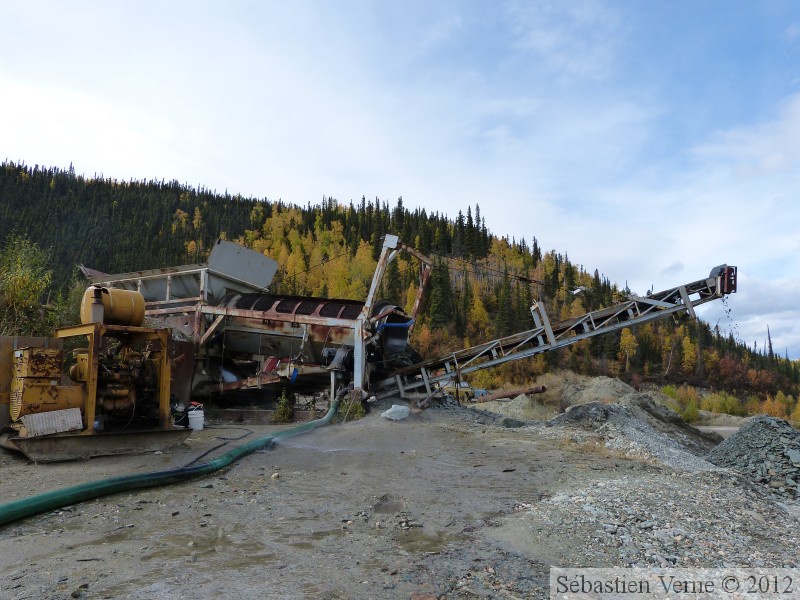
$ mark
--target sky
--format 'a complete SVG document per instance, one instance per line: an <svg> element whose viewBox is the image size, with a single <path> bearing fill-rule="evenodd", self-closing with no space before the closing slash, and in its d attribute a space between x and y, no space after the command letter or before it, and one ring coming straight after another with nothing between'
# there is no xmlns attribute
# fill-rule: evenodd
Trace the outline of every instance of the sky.
<svg viewBox="0 0 800 600"><path fill-rule="evenodd" d="M739 267L739 291L726 302L712 302L698 310L700 317L752 347L764 348L768 330L776 353L800 360L800 17L796 0L716 0L424 1L297 0L155 1L0 1L0 160L74 169L79 174L125 180L163 178L223 192L305 205L332 197L346 204L366 196L450 215L478 205L490 231L568 254L570 261L641 294L703 279L715 265L726 263Z"/></svg>

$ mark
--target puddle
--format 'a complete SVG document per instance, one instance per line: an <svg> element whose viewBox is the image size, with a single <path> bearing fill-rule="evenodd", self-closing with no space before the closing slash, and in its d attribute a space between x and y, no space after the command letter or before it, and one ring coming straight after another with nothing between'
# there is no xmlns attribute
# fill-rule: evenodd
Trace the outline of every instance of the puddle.
<svg viewBox="0 0 800 600"><path fill-rule="evenodd" d="M425 533L420 529L415 528L401 533L396 536L396 540L401 547L408 552L419 553L439 553L448 543L457 539L455 535L449 534L441 531L431 534Z"/></svg>
<svg viewBox="0 0 800 600"><path fill-rule="evenodd" d="M349 531L341 529L327 529L308 532L298 532L288 535L277 530L271 537L272 541L281 544L285 544L292 547L304 550L313 550L315 547L314 543L318 542L330 537L340 537L349 534Z"/></svg>
<svg viewBox="0 0 800 600"><path fill-rule="evenodd" d="M381 500L373 506L374 513L387 514L393 514L402 512L405 508L405 501L396 499L386 498Z"/></svg>
<svg viewBox="0 0 800 600"><path fill-rule="evenodd" d="M290 542L289 545L298 549L305 550L312 550L314 549L314 545L310 542Z"/></svg>
<svg viewBox="0 0 800 600"><path fill-rule="evenodd" d="M136 534L142 532L136 532L134 527L125 527L118 530L115 530L104 536L84 542L79 545L82 547L103 545L127 540Z"/></svg>
<svg viewBox="0 0 800 600"><path fill-rule="evenodd" d="M214 560L219 566L230 566L248 564L255 564L271 559L275 556L270 553L264 553L265 544L238 533L225 533L221 527L216 532L210 531L192 535L180 534L168 534L159 539L157 543L157 548L143 555L142 560L184 559L191 557L197 559L214 554L220 555ZM221 556L223 561L218 561Z"/></svg>

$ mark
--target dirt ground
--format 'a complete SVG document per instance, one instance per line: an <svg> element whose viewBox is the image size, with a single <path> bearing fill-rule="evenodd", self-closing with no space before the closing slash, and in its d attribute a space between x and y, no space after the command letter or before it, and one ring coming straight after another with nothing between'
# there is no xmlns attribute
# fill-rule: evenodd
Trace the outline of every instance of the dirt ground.
<svg viewBox="0 0 800 600"><path fill-rule="evenodd" d="M176 485L109 496L0 527L0 597L13 599L100 598L323 598L328 599L547 598L549 566L623 566L615 541L575 527L595 527L594 523L564 515L554 522L550 517L574 506L590 517L591 491L623 482L626 490L641 482L642 495L663 484L676 487L675 472L654 462L598 447L542 427L469 409L442 407L412 412L408 419L396 422L380 418L381 406L360 421L324 427L246 457L224 471ZM38 465L3 450L0 454L0 497L3 502L102 477L178 467L227 439L253 433L216 450L211 457L277 428L273 426L212 424L173 451L139 456L98 458L83 462ZM766 541L785 557L797 539L768 534ZM687 480L686 511L694 510L694 497L706 483ZM717 478L709 482L717 491L740 486L734 478ZM736 496L733 510L748 510L749 500ZM769 519L783 518L797 525L797 518L775 512ZM753 496L753 505L765 509L764 498ZM713 540L705 541L710 553L719 551ZM669 494L679 502L683 487ZM635 536L619 550L639 543ZM687 523L702 522L689 514Z"/></svg>
<svg viewBox="0 0 800 600"><path fill-rule="evenodd" d="M66 598L73 594L89 598L206 598L230 594L242 598L409 598L414 594L444 595L469 571L485 572L512 588L525 580L525 594L547 587L548 564L535 552L507 554L489 532L522 505L554 495L577 478L599 477L602 470L646 470L650 468L635 462L615 462L516 434L513 430L487 426L448 409L417 412L401 423L384 420L374 411L362 421L326 427L244 458L223 473L181 484L104 498L5 526L0 532L0 596L8 598ZM177 466L219 442L215 436L236 437L246 432L218 425L193 435L184 447L162 455L98 458L86 462L36 465L8 453L2 454L2 497L6 501L58 487L127 472L151 471ZM240 425L260 436L273 427Z"/></svg>

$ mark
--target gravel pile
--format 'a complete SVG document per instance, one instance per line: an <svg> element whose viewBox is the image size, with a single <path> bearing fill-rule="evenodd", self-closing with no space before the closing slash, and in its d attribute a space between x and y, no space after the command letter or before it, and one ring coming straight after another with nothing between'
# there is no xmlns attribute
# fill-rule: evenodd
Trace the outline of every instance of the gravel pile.
<svg viewBox="0 0 800 600"><path fill-rule="evenodd" d="M144 327L159 329L167 328L171 329L171 336L174 341L192 341L190 337L173 325L162 319L154 318L156 317L145 316L143 323Z"/></svg>
<svg viewBox="0 0 800 600"><path fill-rule="evenodd" d="M734 469L743 473L757 483L765 485L773 492L793 498L800 497L798 486L800 479L800 433L783 420L762 415L754 418L708 454L707 459L715 465Z"/></svg>
<svg viewBox="0 0 800 600"><path fill-rule="evenodd" d="M602 436L605 446L610 449L619 451L628 456L655 460L675 469L691 472L713 470L716 467L696 454L697 448L696 444L687 444L682 428L669 428L668 423L661 423L660 430L655 428L642 415L643 411L640 407L594 402L572 407L566 412L547 422L547 427L557 427L563 429L589 429Z"/></svg>
<svg viewBox="0 0 800 600"><path fill-rule="evenodd" d="M718 433L703 432L684 421L681 416L663 404L659 400L663 395L650 392L640 393L635 392L624 396L617 402L621 405L629 407L634 415L643 420L660 432L664 433L681 444L681 446L698 456L705 456L724 439Z"/></svg>
<svg viewBox="0 0 800 600"><path fill-rule="evenodd" d="M503 400L476 403L471 406L481 411L495 413L503 416L525 421L543 421L551 418L556 413L553 407L542 404L538 399L538 395L529 396L525 394L521 394L509 401L501 401Z"/></svg>
<svg viewBox="0 0 800 600"><path fill-rule="evenodd" d="M601 376L602 377L580 379L573 381L564 382L561 388L561 399L568 405L575 405L598 401L605 402L615 401L625 395L635 391L632 387L617 379Z"/></svg>
<svg viewBox="0 0 800 600"><path fill-rule="evenodd" d="M509 518L506 531L524 532L521 543L547 549L554 534L570 540L570 546L579 549L566 552L553 549L549 562L558 566L708 567L778 567L797 568L800 564L796 551L798 516L790 507L771 501L766 491L750 487L740 477L724 471L697 473L652 473L646 476L636 475L596 481L585 487L558 493L546 500L520 505L516 519Z"/></svg>

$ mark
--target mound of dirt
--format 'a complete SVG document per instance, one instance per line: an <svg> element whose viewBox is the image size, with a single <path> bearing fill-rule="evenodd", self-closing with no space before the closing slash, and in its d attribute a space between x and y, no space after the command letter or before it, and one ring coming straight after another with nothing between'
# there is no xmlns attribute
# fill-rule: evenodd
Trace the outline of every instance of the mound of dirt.
<svg viewBox="0 0 800 600"><path fill-rule="evenodd" d="M674 423L674 419L679 417L667 409L657 405L645 395L629 399L629 405L596 402L573 406L564 413L547 422L547 427L561 427L593 430L604 438L606 447L661 462L673 468L688 471L712 470L714 466L700 457L706 453L700 440L704 440L704 433L691 434L682 426Z"/></svg>
<svg viewBox="0 0 800 600"><path fill-rule="evenodd" d="M573 381L565 381L561 388L561 394L562 400L570 405L586 404L592 402L613 402L626 395L635 391L632 387L617 379L602 376L594 378L581 379Z"/></svg>
<svg viewBox="0 0 800 600"><path fill-rule="evenodd" d="M699 425L717 427L741 427L752 418L732 415L724 413L718 413L702 410L698 410L699 415L696 423Z"/></svg>
<svg viewBox="0 0 800 600"><path fill-rule="evenodd" d="M545 421L564 411L567 407L594 402L615 402L624 396L633 392L633 388L619 380L607 377L589 377L566 371L555 373L548 373L536 379L536 383L547 387L545 392L534 396L520 395L509 402L499 401L480 403L480 409L502 415L524 420Z"/></svg>
<svg viewBox="0 0 800 600"><path fill-rule="evenodd" d="M566 412L554 418L547 422L546 426L555 426L568 425L592 429L596 429L608 422L622 422L634 419L634 417L628 409L616 404L605 404L598 402L591 402L570 407Z"/></svg>
<svg viewBox="0 0 800 600"><path fill-rule="evenodd" d="M699 456L705 455L724 440L721 435L711 432L703 432L685 422L680 415L657 401L657 395L651 392L639 393L626 394L618 403L629 407L634 415L650 424L653 428L679 441L687 450Z"/></svg>
<svg viewBox="0 0 800 600"><path fill-rule="evenodd" d="M494 401L484 402L474 405L477 408L504 416L525 421L538 421L545 420L552 417L555 411L550 407L544 405L538 402L536 398L525 394L521 394L510 401Z"/></svg>
<svg viewBox="0 0 800 600"><path fill-rule="evenodd" d="M786 421L765 415L761 415L753 418L736 432L708 454L707 459L715 465L734 469L743 473L757 483L765 485L774 492L797 498L800 497L798 486L800 479L800 433Z"/></svg>

